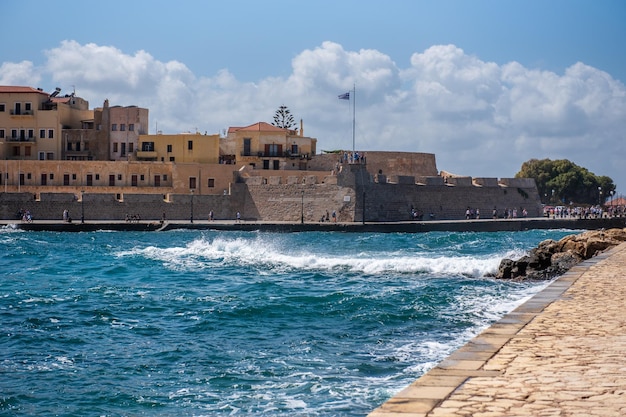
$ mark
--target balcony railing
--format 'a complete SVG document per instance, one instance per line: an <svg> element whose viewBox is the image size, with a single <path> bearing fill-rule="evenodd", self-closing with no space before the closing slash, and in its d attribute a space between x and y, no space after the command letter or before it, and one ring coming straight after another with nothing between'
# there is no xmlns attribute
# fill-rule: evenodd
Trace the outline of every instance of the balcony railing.
<svg viewBox="0 0 626 417"><path fill-rule="evenodd" d="M10 110L10 115L15 116L33 116L34 114L34 110L21 110L18 112L17 112L13 109Z"/></svg>
<svg viewBox="0 0 626 417"><path fill-rule="evenodd" d="M276 153L266 153L261 151L255 152L247 152L241 151L239 156L246 157L271 158L281 158L304 159L310 159L310 154L291 153L290 151L285 151L280 154Z"/></svg>
<svg viewBox="0 0 626 417"><path fill-rule="evenodd" d="M6 139L6 141L11 142L34 142L38 139L36 137L32 137L8 136Z"/></svg>

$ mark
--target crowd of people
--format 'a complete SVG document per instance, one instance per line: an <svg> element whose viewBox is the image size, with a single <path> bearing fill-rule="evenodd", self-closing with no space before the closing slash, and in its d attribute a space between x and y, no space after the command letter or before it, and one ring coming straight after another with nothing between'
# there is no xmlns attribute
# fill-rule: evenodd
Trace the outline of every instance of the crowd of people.
<svg viewBox="0 0 626 417"><path fill-rule="evenodd" d="M576 207L558 206L554 207L550 206L544 206L544 216L554 218L579 218L584 219L610 217L622 217L626 215L626 206L620 206L616 205L603 207L599 205L587 207Z"/></svg>
<svg viewBox="0 0 626 417"><path fill-rule="evenodd" d="M32 220L32 215L29 209L23 210L25 209L20 209L16 215L19 220L20 218L22 222L26 222L31 223L33 219Z"/></svg>

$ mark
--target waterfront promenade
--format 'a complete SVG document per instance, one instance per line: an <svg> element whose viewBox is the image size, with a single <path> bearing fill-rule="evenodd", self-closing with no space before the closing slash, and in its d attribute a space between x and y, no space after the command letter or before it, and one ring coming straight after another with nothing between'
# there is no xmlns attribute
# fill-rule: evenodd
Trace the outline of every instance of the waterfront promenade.
<svg viewBox="0 0 626 417"><path fill-rule="evenodd" d="M544 218L537 218L448 220L389 222L283 222L219 220L213 221L196 219L192 222L188 220L168 220L162 224L156 220L143 220L135 222L100 220L96 221L87 219L82 224L79 219L69 223L58 220L38 220L28 223L17 220L0 220L0 226L30 231L43 231L74 232L104 230L127 231L165 231L179 229L206 230L224 231L229 230L277 232L345 232L404 233L443 232L482 232L519 231L539 229L556 229L593 230L626 227L626 217L593 219L563 218Z"/></svg>
<svg viewBox="0 0 626 417"><path fill-rule="evenodd" d="M626 242L622 244L574 267L524 304L494 324L451 355L416 381L371 413L368 417L511 416L626 416L626 318L624 301L626 297Z"/></svg>

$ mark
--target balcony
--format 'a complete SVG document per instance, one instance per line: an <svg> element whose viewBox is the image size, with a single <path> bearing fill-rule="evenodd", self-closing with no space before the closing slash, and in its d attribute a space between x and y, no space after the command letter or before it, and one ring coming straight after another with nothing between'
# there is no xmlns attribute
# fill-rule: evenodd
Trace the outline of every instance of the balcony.
<svg viewBox="0 0 626 417"><path fill-rule="evenodd" d="M266 153L261 151L255 152L249 152L241 151L239 156L246 157L271 158L282 158L299 159L303 159L310 160L311 158L310 154L292 153L289 151L285 151L279 154L270 152L271 153Z"/></svg>
<svg viewBox="0 0 626 417"><path fill-rule="evenodd" d="M9 136L5 138L7 142L28 142L32 143L36 142L37 139L34 137L27 137L13 136Z"/></svg>
<svg viewBox="0 0 626 417"><path fill-rule="evenodd" d="M13 109L10 110L10 115L13 116L34 116L34 110L21 110L18 112L17 112Z"/></svg>

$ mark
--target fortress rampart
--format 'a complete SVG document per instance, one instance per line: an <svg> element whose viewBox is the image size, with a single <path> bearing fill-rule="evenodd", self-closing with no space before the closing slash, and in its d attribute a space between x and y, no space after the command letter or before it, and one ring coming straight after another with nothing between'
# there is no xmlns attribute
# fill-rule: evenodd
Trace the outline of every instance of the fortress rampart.
<svg viewBox="0 0 626 417"><path fill-rule="evenodd" d="M243 220L299 222L318 222L334 211L339 222L392 222L422 219L450 220L464 219L467 209L480 212L480 218L491 218L494 207L501 218L506 210L516 210L520 218L525 208L530 218L542 216L539 196L533 179L503 178L479 178L437 175L434 154L369 152L362 163L341 163L339 154L320 155L314 158L316 171L261 170L246 166L239 168L222 165L199 166L191 164L148 164L144 167L134 163L126 168L140 179L152 179L156 171L168 179L158 187L133 186L125 183L115 187L101 185L73 187L22 185L20 192L14 184L5 192L0 194L0 218L15 219L19 210L30 210L35 220L61 219L66 208L75 221L83 217L87 220L123 220L128 215L157 221L164 217L169 220L207 219L209 211L213 211L215 219L232 220L239 211ZM55 169L55 177L68 176L67 169L86 169L82 166L58 163L41 166L48 170ZM91 167L92 172L104 171L101 180L110 176L117 181L119 177L105 174L116 167L114 161ZM186 179L195 176L202 187L190 192ZM215 178L216 188L207 189L206 179ZM120 181L128 181L126 173Z"/></svg>

